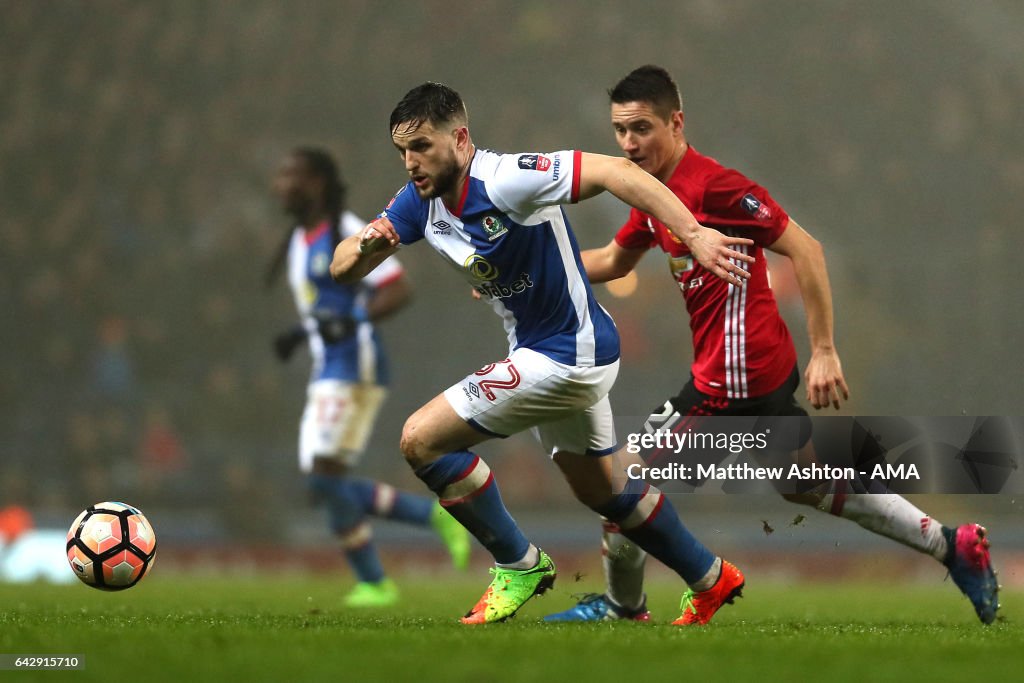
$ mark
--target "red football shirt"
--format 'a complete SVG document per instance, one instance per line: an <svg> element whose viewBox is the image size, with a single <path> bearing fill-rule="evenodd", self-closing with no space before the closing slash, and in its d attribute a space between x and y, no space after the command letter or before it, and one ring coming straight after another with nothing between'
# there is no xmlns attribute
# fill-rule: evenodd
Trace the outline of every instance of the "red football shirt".
<svg viewBox="0 0 1024 683"><path fill-rule="evenodd" d="M767 267L762 248L773 243L785 230L789 217L764 189L735 170L726 168L689 146L667 184L701 224L731 236L751 238L756 244L735 249L755 256L755 264L744 264L752 275L743 287L734 287L706 270L694 260L688 248L657 220L635 209L615 237L617 244L628 249L659 247L667 253L670 269L682 292L689 312L694 352L692 371L697 389L708 395L731 398L747 398L765 395L779 387L787 378L796 362L796 352L789 332L781 317L769 284Z"/></svg>

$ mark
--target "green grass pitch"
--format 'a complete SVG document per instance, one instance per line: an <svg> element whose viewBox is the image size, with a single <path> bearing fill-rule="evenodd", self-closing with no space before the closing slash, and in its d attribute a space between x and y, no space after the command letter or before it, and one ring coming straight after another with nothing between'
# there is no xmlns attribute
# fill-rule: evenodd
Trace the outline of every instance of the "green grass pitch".
<svg viewBox="0 0 1024 683"><path fill-rule="evenodd" d="M488 581L478 570L462 578L444 574L431 580L398 576L404 597L401 607L375 612L345 610L339 602L347 580L323 575L225 578L186 574L150 576L139 586L123 593L102 593L81 585L0 585L0 654L83 655L86 669L74 672L2 671L1 680L152 681L333 681L337 683L383 681L570 681L574 683L629 680L716 681L750 680L891 681L1001 680L999 672L1012 677L1024 665L1024 630L1016 607L1024 596L1019 592L1003 592L1003 618L991 627L983 627L952 585L814 583L799 585L749 582L743 599L719 613L711 627L684 630L667 625L677 614L679 586L660 578L648 583L653 624L545 625L539 617L572 604L573 577L562 577L556 589L528 604L513 621L485 627L462 627L456 618L476 600Z"/></svg>

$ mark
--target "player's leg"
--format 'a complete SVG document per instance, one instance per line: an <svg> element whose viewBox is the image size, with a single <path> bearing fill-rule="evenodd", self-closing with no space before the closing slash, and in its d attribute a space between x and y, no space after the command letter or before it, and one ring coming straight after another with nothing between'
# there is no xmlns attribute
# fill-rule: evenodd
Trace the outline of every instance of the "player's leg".
<svg viewBox="0 0 1024 683"><path fill-rule="evenodd" d="M418 477L438 495L441 505L490 552L495 561L494 578L484 594L462 619L465 624L480 624L501 621L511 616L534 595L542 593L554 583L555 566L546 554L527 540L504 505L497 484L487 464L468 448L490 437L475 429L456 414L443 393L435 398L408 419L402 438L402 450Z"/></svg>
<svg viewBox="0 0 1024 683"><path fill-rule="evenodd" d="M650 620L650 613L647 608L643 584L645 563L647 554L635 543L623 536L615 524L604 519L602 534L602 565L606 582L605 593L584 593L573 606L565 610L547 615L543 620L551 622L583 622L625 619L646 622Z"/></svg>
<svg viewBox="0 0 1024 683"><path fill-rule="evenodd" d="M484 595L463 619L464 623L488 623L505 619L512 615L533 595L544 592L554 582L555 568L550 558L527 540L504 505L496 482L487 464L469 448L494 436L506 436L529 427L534 416L529 409L533 395L549 383L557 364L535 352L519 349L503 362L489 365L464 379L433 399L410 417L403 431L401 450L419 478L438 495L441 503L495 558L494 579Z"/></svg>
<svg viewBox="0 0 1024 683"><path fill-rule="evenodd" d="M603 570L606 581L605 593L584 593L575 605L566 610L547 615L544 621L559 622L582 622L625 619L644 622L651 620L647 607L643 584L645 564L647 553L635 543L623 535L616 524L603 519L601 557Z"/></svg>
<svg viewBox="0 0 1024 683"><path fill-rule="evenodd" d="M468 562L469 544L465 531L430 497L399 490L389 484L352 475L351 470L363 455L377 417L387 394L386 389L378 385L324 380L312 384L303 431L305 442L300 448L303 464L313 455L309 484L314 493L326 501L336 526L353 514L346 511L351 509L361 511L361 516L381 517L414 525L433 527L446 546L456 567L464 568Z"/></svg>
<svg viewBox="0 0 1024 683"><path fill-rule="evenodd" d="M976 524L964 524L954 528L941 524L900 495L889 493L851 493L850 482L835 482L816 502L813 498L794 501L813 505L819 510L851 520L866 529L933 557L947 567L951 578L961 591L971 602L979 619L986 624L994 622L999 608L997 576L991 561L986 528Z"/></svg>
<svg viewBox="0 0 1024 683"><path fill-rule="evenodd" d="M417 475L438 497L441 505L473 535L492 554L497 564L521 568L536 562L536 550L523 535L504 505L496 482L486 462L472 451L471 447L491 437L472 427L457 415L444 394L440 394L418 410L408 419L403 430L401 449L407 461Z"/></svg>
<svg viewBox="0 0 1024 683"><path fill-rule="evenodd" d="M398 598L396 587L386 576L374 543L362 494L362 486L347 480L346 473L359 454L346 446L345 435L346 409L351 407L351 384L332 380L313 382L309 387L300 429L299 449L300 469L305 473L315 500L326 505L330 527L340 543L343 552L357 578L357 584L346 598L347 605L372 607L393 604Z"/></svg>
<svg viewBox="0 0 1024 683"><path fill-rule="evenodd" d="M470 550L469 536L465 529L445 511L436 499L402 490L383 482L353 476L348 473L348 468L333 458L314 457L310 486L316 495L326 501L335 523L344 514L340 511L349 507L360 510L363 516L372 516L418 526L432 528L443 543L456 569L465 569L468 565Z"/></svg>
<svg viewBox="0 0 1024 683"><path fill-rule="evenodd" d="M564 622L574 622L619 619L649 620L650 616L646 606L646 597L643 589L644 573L647 553L637 544L626 538L615 523L602 519L602 563L606 584L606 592L600 595L587 594L574 606L564 611L549 615L546 620ZM705 397L697 391L691 378L677 396L664 402L660 407L652 411L644 425L645 432L652 433L660 429L668 428L677 423L681 416L680 411L687 412L702 402Z"/></svg>
<svg viewBox="0 0 1024 683"><path fill-rule="evenodd" d="M807 505L850 520L871 531L944 561L948 553L948 546L942 526L901 496L887 493L884 487L877 485L878 490L866 491L859 482L840 482L821 485L812 491L797 493L783 493L783 497L792 502ZM811 423L807 413L796 401L794 393L799 383L799 374L795 368L786 383L768 395L736 402L740 414L768 416L762 418L765 425L772 423L773 439L788 446L771 450L784 458L791 458L802 467L820 463L815 447Z"/></svg>
<svg viewBox="0 0 1024 683"><path fill-rule="evenodd" d="M610 403L606 393L587 409L566 418L539 425L534 431L550 453L578 499L606 519L618 526L624 536L678 573L689 586L688 596L698 596L698 601L691 600L679 623L706 623L723 602L729 602L741 593L744 580L740 571L712 553L683 525L670 501L656 488L641 480L627 477L626 466L635 459L623 450L618 449ZM580 372L580 380L589 372L599 378L600 368ZM611 381L594 385L606 390L611 387Z"/></svg>
<svg viewBox="0 0 1024 683"><path fill-rule="evenodd" d="M623 473L613 477L614 456L595 457L562 451L555 455L555 459L577 497L586 505L617 525L624 536L672 569L687 583L689 589L684 597L684 614L674 623L682 625L706 624L721 606L740 596L745 582L743 575L736 567L717 556L699 541L683 524L670 501L660 490L640 480L627 478L622 483Z"/></svg>
<svg viewBox="0 0 1024 683"><path fill-rule="evenodd" d="M328 435L333 448L330 453L320 453L314 462L312 478L313 488L329 496L345 499L358 506L365 514L423 526L428 525L434 503L430 498L401 491L386 483L353 476L350 471L363 455L387 392L382 386L350 383L322 384L323 388L317 400L317 409L320 415L316 423L321 435Z"/></svg>
<svg viewBox="0 0 1024 683"><path fill-rule="evenodd" d="M878 490L868 490L858 482L837 481L819 487L813 491L797 494L782 494L787 500L847 519L872 532L931 556L946 566L955 583L970 600L979 618L986 624L994 621L998 608L998 583L991 562L986 529L977 524L967 524L954 528L943 525L902 496L888 492L882 485L876 485ZM796 375L789 383L750 408L751 414L773 415L805 421L809 426L801 431L796 459L801 465L814 463L818 461L806 411L796 403L793 393L799 380Z"/></svg>
<svg viewBox="0 0 1024 683"><path fill-rule="evenodd" d="M456 568L464 569L468 564L470 550L468 534L433 498L400 490L386 483L347 475L343 480L333 480L333 484L352 499L358 501L366 513L373 516L415 525L432 527L445 545ZM383 387L371 384L351 384L348 405L343 411L339 427L339 438L343 454L340 460L353 465L364 452L387 392Z"/></svg>

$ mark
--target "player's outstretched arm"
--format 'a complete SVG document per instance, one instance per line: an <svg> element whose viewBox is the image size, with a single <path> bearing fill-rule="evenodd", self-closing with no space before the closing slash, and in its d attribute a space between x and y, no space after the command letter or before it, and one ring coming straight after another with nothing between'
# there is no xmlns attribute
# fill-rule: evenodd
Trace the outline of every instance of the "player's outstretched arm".
<svg viewBox="0 0 1024 683"><path fill-rule="evenodd" d="M606 190L633 207L658 219L674 234L685 243L699 263L715 275L735 285L741 285L750 275L738 262L753 263L754 257L736 251L733 246L754 244L752 240L727 236L715 230L701 226L673 192L655 178L627 159L583 152L581 158L579 198L585 199Z"/></svg>
<svg viewBox="0 0 1024 683"><path fill-rule="evenodd" d="M603 247L581 251L581 257L587 276L591 283L602 283L623 277L633 270L647 251L646 249L624 249L614 239Z"/></svg>
<svg viewBox="0 0 1024 683"><path fill-rule="evenodd" d="M792 262L804 305L811 348L811 357L804 376L808 401L818 410L833 405L838 411L842 400L849 400L849 392L833 337L833 310L830 284L822 245L790 218L784 233L768 248L774 252L787 256Z"/></svg>
<svg viewBox="0 0 1024 683"><path fill-rule="evenodd" d="M397 250L399 238L388 218L380 218L367 225L358 235L354 235L341 241L336 248L330 268L331 277L338 283L352 283L361 279Z"/></svg>

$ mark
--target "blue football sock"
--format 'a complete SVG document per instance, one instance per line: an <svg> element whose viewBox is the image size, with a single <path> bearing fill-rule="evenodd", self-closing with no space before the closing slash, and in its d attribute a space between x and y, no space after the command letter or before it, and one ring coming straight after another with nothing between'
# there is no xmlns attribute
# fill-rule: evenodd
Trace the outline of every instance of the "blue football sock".
<svg viewBox="0 0 1024 683"><path fill-rule="evenodd" d="M385 578L385 573L379 558L375 545L372 541L372 535L368 524L362 522L354 528L339 533L346 558L352 567L359 581L364 582L377 583Z"/></svg>
<svg viewBox="0 0 1024 683"><path fill-rule="evenodd" d="M310 485L313 490L329 500L342 499L361 510L365 514L420 525L428 525L434 502L427 496L417 495L397 490L391 485L363 478L353 477L315 474L310 476Z"/></svg>
<svg viewBox="0 0 1024 683"><path fill-rule="evenodd" d="M310 486L320 501L324 502L327 508L330 527L337 534L345 533L363 522L366 515L366 508L364 503L353 491L348 485L346 479L341 477L321 475L312 475L309 479Z"/></svg>
<svg viewBox="0 0 1024 683"><path fill-rule="evenodd" d="M431 513L435 505L434 499L424 495L418 495L398 490L387 484L377 483L374 507L374 514L380 517L417 525L424 526L429 524Z"/></svg>
<svg viewBox="0 0 1024 683"><path fill-rule="evenodd" d="M624 490L609 502L594 510L618 525L622 534L679 574L689 584L693 584L705 578L717 557L688 531L682 523L670 501L657 489L640 480L629 479Z"/></svg>
<svg viewBox="0 0 1024 683"><path fill-rule="evenodd" d="M378 583L385 575L375 547L372 541L372 532L367 522L365 510L368 488L358 484L354 485L345 477L322 475L310 475L309 482L311 489L326 503L330 527L341 541L343 551L359 581Z"/></svg>
<svg viewBox="0 0 1024 683"><path fill-rule="evenodd" d="M457 451L443 456L432 463L416 470L416 475L428 485L439 497L442 506L472 534L492 555L497 563L512 564L521 560L526 554L530 545L503 504L496 482L487 465L476 455L467 451Z"/></svg>

